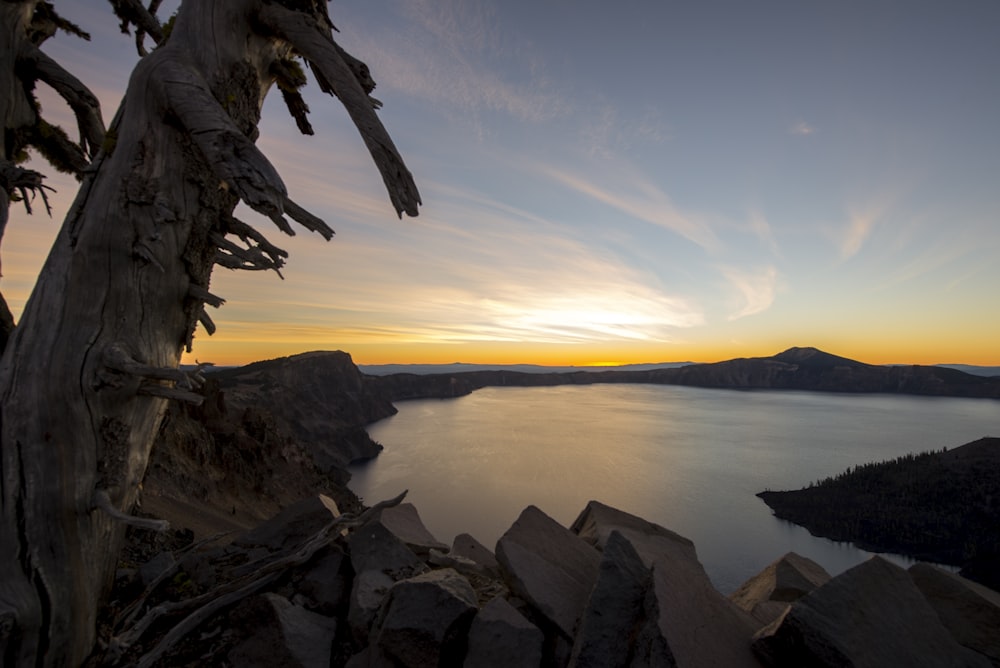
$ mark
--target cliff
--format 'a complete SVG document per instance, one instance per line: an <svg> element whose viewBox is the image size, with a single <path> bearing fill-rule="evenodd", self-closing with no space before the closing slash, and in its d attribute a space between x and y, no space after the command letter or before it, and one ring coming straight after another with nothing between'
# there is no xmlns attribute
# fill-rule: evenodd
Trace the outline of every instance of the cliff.
<svg viewBox="0 0 1000 668"><path fill-rule="evenodd" d="M357 508L361 504L347 486L347 464L376 456L383 447L369 438L364 426L397 412L382 391L358 371L348 354L339 351L308 353L210 373L201 393L206 397L202 406L172 405L164 420L144 482L143 507L149 513L195 529L200 536L224 529L248 527L311 492L322 492L334 498L343 508Z"/></svg>

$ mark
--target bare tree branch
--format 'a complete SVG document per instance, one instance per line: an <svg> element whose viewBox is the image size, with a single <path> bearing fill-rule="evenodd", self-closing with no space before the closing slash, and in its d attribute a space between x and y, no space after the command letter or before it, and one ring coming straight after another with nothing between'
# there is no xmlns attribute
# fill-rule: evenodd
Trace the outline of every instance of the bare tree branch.
<svg viewBox="0 0 1000 668"><path fill-rule="evenodd" d="M373 105L357 76L340 55L343 51L335 44L328 29L321 28L314 17L288 9L276 3L263 5L257 18L267 30L291 43L308 61L327 91L337 96L344 105L363 138L381 174L391 200L398 214L406 213L416 217L421 200L414 181L383 125L374 112Z"/></svg>

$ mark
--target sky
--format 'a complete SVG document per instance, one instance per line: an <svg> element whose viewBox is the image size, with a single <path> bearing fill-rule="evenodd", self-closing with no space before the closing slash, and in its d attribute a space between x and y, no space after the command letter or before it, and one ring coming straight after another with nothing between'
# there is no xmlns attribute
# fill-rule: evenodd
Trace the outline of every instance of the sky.
<svg viewBox="0 0 1000 668"><path fill-rule="evenodd" d="M375 168L342 106L311 82L306 92L316 136L301 137L275 91L266 100L259 145L281 174L292 198L327 221L338 233L330 243L303 229L289 239L252 211L238 213L291 253L282 275L216 269L211 288L228 302L211 316L219 328L212 338L199 328L189 360L236 364L312 350L345 350L359 363L529 363L565 365L717 360L775 354L791 346L811 346L870 363L1000 363L1000 4L994 0L771 1L339 0L329 5L339 44L371 66L384 123L416 179L424 202L419 218L397 219ZM61 33L43 48L99 95L106 122L113 116L138 56L103 0L55 0L56 9L92 34L91 43ZM76 182L35 161L56 189L53 217L26 216L16 204L3 242L3 293L18 316L75 191ZM64 106L43 92L44 115L70 130L76 126Z"/></svg>

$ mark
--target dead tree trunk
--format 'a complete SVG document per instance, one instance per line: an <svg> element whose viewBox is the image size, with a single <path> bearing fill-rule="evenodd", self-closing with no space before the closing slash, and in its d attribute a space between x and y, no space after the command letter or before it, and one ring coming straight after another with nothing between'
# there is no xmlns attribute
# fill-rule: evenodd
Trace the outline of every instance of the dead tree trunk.
<svg viewBox="0 0 1000 668"><path fill-rule="evenodd" d="M3 513L0 528L0 576L0 648L6 665L77 665L90 653L95 637L95 616L113 574L123 532L122 523L100 507L130 512L167 399L198 400L189 387L198 380L177 370L183 348L191 346L196 324L215 329L203 308L222 302L208 291L213 266L279 269L285 254L250 226L231 217L239 199L272 220L283 232L292 233L283 214L329 239L333 230L289 200L280 176L254 144L262 101L276 78L282 82L290 108L302 128L306 110L294 90L305 81L292 60L299 55L309 63L322 89L339 97L362 134L383 177L397 212L416 215L420 199L411 177L375 113L367 69L333 43L325 0L190 0L182 5L169 38L139 63L93 168L84 180L0 364L0 433Z"/></svg>

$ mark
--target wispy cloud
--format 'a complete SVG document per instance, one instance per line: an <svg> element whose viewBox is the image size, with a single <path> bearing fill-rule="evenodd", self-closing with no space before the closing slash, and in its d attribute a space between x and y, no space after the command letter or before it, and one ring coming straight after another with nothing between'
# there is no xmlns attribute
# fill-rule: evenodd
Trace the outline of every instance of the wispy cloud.
<svg viewBox="0 0 1000 668"><path fill-rule="evenodd" d="M599 201L641 221L667 229L677 234L708 251L718 248L719 242L708 223L696 216L682 213L673 204L668 195L639 171L625 164L618 164L612 169L605 169L606 180L598 183L582 173L547 165L538 167L539 171L549 178L578 193Z"/></svg>
<svg viewBox="0 0 1000 668"><path fill-rule="evenodd" d="M752 233L763 242L771 253L776 256L780 256L780 251L771 226L766 217L758 211L752 211L749 215L749 223Z"/></svg>
<svg viewBox="0 0 1000 668"><path fill-rule="evenodd" d="M817 129L813 126L803 121L799 121L793 125L788 130L789 134L801 136L808 136L816 133Z"/></svg>
<svg viewBox="0 0 1000 668"><path fill-rule="evenodd" d="M532 48L508 34L502 34L497 30L492 5L483 2L450 0L439 2L409 0L399 5L407 21L391 26L368 26L366 32L376 38L365 43L363 57L370 65L380 86L396 89L433 103L436 108L478 125L484 133L486 125L480 115L495 113L505 114L518 120L537 123L567 114L569 103L548 78L540 61L532 56Z"/></svg>
<svg viewBox="0 0 1000 668"><path fill-rule="evenodd" d="M779 275L777 269L772 265L755 270L746 270L733 267L721 267L722 273L739 297L740 305L727 318L731 321L766 311L774 302L776 295Z"/></svg>
<svg viewBox="0 0 1000 668"><path fill-rule="evenodd" d="M846 260L855 256L861 249L870 235L878 220L878 214L872 210L864 212L852 212L846 226L842 231L839 243L841 259Z"/></svg>

